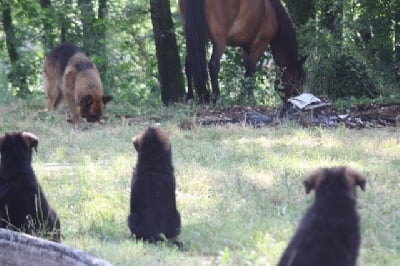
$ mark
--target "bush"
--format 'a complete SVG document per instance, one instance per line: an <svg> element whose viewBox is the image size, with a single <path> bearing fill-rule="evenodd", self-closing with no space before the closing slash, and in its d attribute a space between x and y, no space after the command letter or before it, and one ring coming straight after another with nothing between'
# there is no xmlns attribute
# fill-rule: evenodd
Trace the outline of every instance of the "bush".
<svg viewBox="0 0 400 266"><path fill-rule="evenodd" d="M378 91L369 73L369 70L366 64L351 54L341 53L333 54L329 57L327 57L309 61L308 73L309 77L308 83L308 87L311 92L317 95L323 95L327 96L331 99L354 97L360 98L365 97L373 98L378 96Z"/></svg>

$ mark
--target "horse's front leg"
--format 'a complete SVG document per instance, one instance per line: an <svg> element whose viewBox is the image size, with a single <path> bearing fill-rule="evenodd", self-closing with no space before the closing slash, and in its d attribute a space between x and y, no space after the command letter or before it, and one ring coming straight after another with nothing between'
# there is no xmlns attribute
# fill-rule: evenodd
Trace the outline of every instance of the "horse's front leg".
<svg viewBox="0 0 400 266"><path fill-rule="evenodd" d="M244 51L243 52L243 59L245 67L244 83L244 87L247 94L248 99L249 99L253 98L254 94L253 94L255 86L255 79L256 63L258 62L253 60L249 55L249 54Z"/></svg>
<svg viewBox="0 0 400 266"><path fill-rule="evenodd" d="M225 46L221 45L213 44L213 51L209 63L208 68L209 66L209 71L211 82L213 94L213 99L214 105L220 96L220 90L218 80L218 76L220 69L220 60L224 50Z"/></svg>

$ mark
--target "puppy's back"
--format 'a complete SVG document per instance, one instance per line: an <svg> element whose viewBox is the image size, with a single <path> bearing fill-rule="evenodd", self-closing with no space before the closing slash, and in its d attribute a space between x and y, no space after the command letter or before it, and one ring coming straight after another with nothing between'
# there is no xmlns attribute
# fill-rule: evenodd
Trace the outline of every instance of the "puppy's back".
<svg viewBox="0 0 400 266"><path fill-rule="evenodd" d="M1 227L31 233L51 239L58 242L60 241L60 222L55 211L50 207L38 181L31 165L32 151L37 149L38 141L37 137L31 133L27 132L17 132L0 136L1 165L0 170L0 213Z"/></svg>
<svg viewBox="0 0 400 266"><path fill-rule="evenodd" d="M294 236L285 251L278 265L280 266L313 265L335 266L340 265L351 266L356 265L360 240L359 218L356 210L355 191L355 186L359 185L364 190L366 180L359 174L353 170L347 167L336 167L334 168L325 168L319 169L310 174L304 181L307 195L312 189L316 190L315 200L302 219Z"/></svg>
<svg viewBox="0 0 400 266"><path fill-rule="evenodd" d="M149 127L148 129L137 136L133 140L134 146L138 153L138 160L135 171L133 175L131 187L131 210L128 219L128 224L132 232L137 238L155 242L163 239L159 236L162 232L169 240L175 238L180 232L180 215L176 207L175 188L175 179L171 156L171 145L167 134L159 128Z"/></svg>

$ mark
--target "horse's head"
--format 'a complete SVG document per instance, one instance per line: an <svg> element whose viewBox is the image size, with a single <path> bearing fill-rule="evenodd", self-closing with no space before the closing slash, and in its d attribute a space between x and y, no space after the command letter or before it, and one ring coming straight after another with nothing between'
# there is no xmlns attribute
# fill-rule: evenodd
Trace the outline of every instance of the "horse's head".
<svg viewBox="0 0 400 266"><path fill-rule="evenodd" d="M295 60L297 61L293 64L283 68L281 79L276 81L277 89L284 92L284 101L293 96L300 94L306 77L303 67L304 63L308 57L306 55L299 60ZM280 85L280 81L283 83Z"/></svg>

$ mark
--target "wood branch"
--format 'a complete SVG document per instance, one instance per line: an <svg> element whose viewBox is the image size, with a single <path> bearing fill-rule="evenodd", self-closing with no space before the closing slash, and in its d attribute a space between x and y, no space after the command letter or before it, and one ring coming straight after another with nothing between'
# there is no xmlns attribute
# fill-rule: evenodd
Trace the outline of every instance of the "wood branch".
<svg viewBox="0 0 400 266"><path fill-rule="evenodd" d="M53 242L43 239L5 229L0 229L0 265L24 265L37 266L52 265L63 266L69 265L80 266L87 265L112 266L109 262L91 255L83 251L69 247L65 245Z"/></svg>

